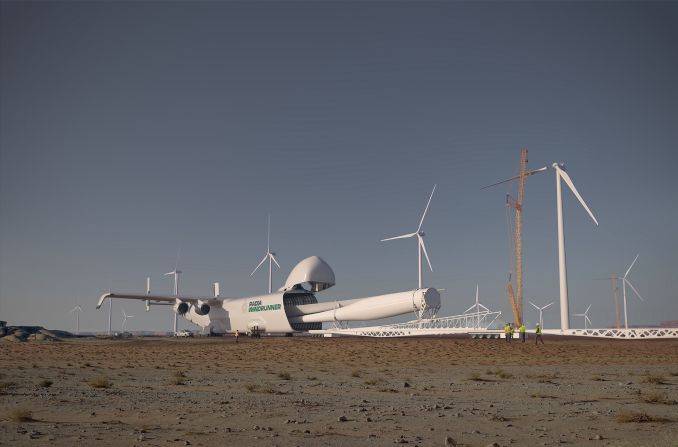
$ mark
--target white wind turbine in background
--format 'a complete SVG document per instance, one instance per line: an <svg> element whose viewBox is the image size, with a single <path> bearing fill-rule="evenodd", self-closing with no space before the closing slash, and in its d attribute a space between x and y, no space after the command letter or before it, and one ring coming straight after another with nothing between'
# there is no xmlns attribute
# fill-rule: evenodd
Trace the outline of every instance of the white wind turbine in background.
<svg viewBox="0 0 678 447"><path fill-rule="evenodd" d="M122 309L123 318L122 327L122 331L125 332L126 324L126 323L129 318L133 318L136 316L132 315L127 315L123 307Z"/></svg>
<svg viewBox="0 0 678 447"><path fill-rule="evenodd" d="M641 301L644 301L639 293L627 278L632 268L638 259L639 253L633 261L622 278L618 278L622 281L623 290L624 316L625 329L628 329L627 309L626 290L626 284L631 288Z"/></svg>
<svg viewBox="0 0 678 447"><path fill-rule="evenodd" d="M180 250L179 250L176 261L174 270L170 272L164 274L164 276L174 276L174 285L173 292L175 297L179 297L179 275L183 272L178 269L179 263L180 254ZM178 316L176 312L173 312L173 334L177 333Z"/></svg>
<svg viewBox="0 0 678 447"><path fill-rule="evenodd" d="M437 185L434 185L433 189L421 218L419 225L416 231L412 233L384 239L381 240L382 242L391 240L408 238L417 236L418 242L418 287L419 289L423 288L422 271L422 250L424 254L430 270L433 271L425 246L423 238L426 234L421 229L429 206Z"/></svg>
<svg viewBox="0 0 678 447"><path fill-rule="evenodd" d="M543 321L543 311L550 306L554 304L554 302L552 302L542 307L540 307L536 305L532 302L530 300L530 303L533 307L539 311L539 324L542 329L544 328Z"/></svg>
<svg viewBox="0 0 678 447"><path fill-rule="evenodd" d="M479 302L479 286L477 283L475 299L475 304L468 308L464 313L465 314L470 313L468 312L474 309L476 310L473 312L476 316L475 323L475 327L477 330L480 326L480 313L489 313L489 309L485 306Z"/></svg>
<svg viewBox="0 0 678 447"><path fill-rule="evenodd" d="M258 269L263 265L266 260L268 260L268 293L270 294L272 291L272 263L276 264L278 268L281 268L278 262L275 257L275 253L270 251L270 214L268 217L268 225L267 248L267 252L252 272L250 276L251 277L255 274Z"/></svg>
<svg viewBox="0 0 678 447"><path fill-rule="evenodd" d="M79 327L79 318L80 314L82 311L82 309L80 305L76 305L73 309L68 312L71 313L75 312L76 314L76 335L79 335L80 330Z"/></svg>
<svg viewBox="0 0 678 447"><path fill-rule="evenodd" d="M591 306L592 305L589 305L586 310L583 314L573 314L573 316L579 316L584 317L584 328L585 330L588 329L587 323L592 325L591 321L588 316L588 311L590 310Z"/></svg>
<svg viewBox="0 0 678 447"><path fill-rule="evenodd" d="M561 178L565 182L587 212L597 226L598 222L589 208L577 190L568 174L563 168L563 164L553 163L552 166L556 173L557 207L558 242L559 264L560 302L561 330L565 330L569 329L569 309L566 262L563 214Z"/></svg>

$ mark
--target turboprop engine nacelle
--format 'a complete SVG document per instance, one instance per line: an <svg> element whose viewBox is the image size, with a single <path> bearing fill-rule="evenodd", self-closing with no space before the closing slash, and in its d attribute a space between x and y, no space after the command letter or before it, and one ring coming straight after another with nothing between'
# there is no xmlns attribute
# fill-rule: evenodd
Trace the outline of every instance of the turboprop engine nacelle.
<svg viewBox="0 0 678 447"><path fill-rule="evenodd" d="M174 312L178 314L183 316L184 315L188 312L189 308L189 304L185 302L177 300L177 301L173 306L173 308Z"/></svg>
<svg viewBox="0 0 678 447"><path fill-rule="evenodd" d="M193 305L195 313L201 316L206 315L210 312L210 305L202 301L199 301Z"/></svg>

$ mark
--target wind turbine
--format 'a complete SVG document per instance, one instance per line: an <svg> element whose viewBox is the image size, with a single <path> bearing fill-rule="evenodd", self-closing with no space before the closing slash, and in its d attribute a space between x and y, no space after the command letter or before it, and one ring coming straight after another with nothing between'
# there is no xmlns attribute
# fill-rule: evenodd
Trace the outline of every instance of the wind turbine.
<svg viewBox="0 0 678 447"><path fill-rule="evenodd" d="M552 165L556 174L557 210L558 240L559 266L560 302L561 330L569 330L569 309L566 262L563 214L561 178L565 182L587 212L597 226L598 222L589 208L577 190L568 174L563 168L563 164L553 163Z"/></svg>
<svg viewBox="0 0 678 447"><path fill-rule="evenodd" d="M589 305L586 310L583 314L573 314L573 316L579 316L584 317L584 326L585 331L587 328L588 330L587 323L592 325L591 321L588 316L587 314L591 307L591 305Z"/></svg>
<svg viewBox="0 0 678 447"><path fill-rule="evenodd" d="M267 247L267 251L263 258L262 258L260 262L251 273L250 277L252 277L257 270L263 265L266 260L268 260L268 293L270 294L272 291L272 263L276 264L279 269L281 267L275 257L275 253L270 252L270 214L268 217L268 228Z"/></svg>
<svg viewBox="0 0 678 447"><path fill-rule="evenodd" d="M418 254L418 287L419 289L423 288L422 273L422 250L424 254L430 270L433 271L425 246L423 238L426 234L421 229L427 212L433 195L437 185L434 186L416 231L412 233L384 239L381 240L382 242L391 240L408 238L417 236L418 244L417 248Z"/></svg>
<svg viewBox="0 0 678 447"><path fill-rule="evenodd" d="M546 305L547 306L540 307L536 305L532 302L530 300L530 304L539 311L539 322L540 326L542 329L544 328L543 323L543 311L550 306L554 304L554 302L552 302Z"/></svg>
<svg viewBox="0 0 678 447"><path fill-rule="evenodd" d="M483 313L489 312L488 308L480 303L479 302L479 286L477 283L475 299L475 304L468 308L464 313L465 314L474 309L476 310L475 315L476 313L476 329L478 329L480 325L479 322L480 320L481 308Z"/></svg>
<svg viewBox="0 0 678 447"><path fill-rule="evenodd" d="M76 313L76 335L79 335L79 318L80 314L82 311L82 309L80 305L76 305L69 313L77 312Z"/></svg>
<svg viewBox="0 0 678 447"><path fill-rule="evenodd" d="M180 253L180 249L177 255L177 259L175 265L175 269L172 271L164 274L164 276L174 276L174 296L177 297L179 296L179 275L183 272L180 270L178 270L179 261ZM173 327L173 334L176 334L177 330L178 316L176 312L173 312L174 316Z"/></svg>
<svg viewBox="0 0 678 447"><path fill-rule="evenodd" d="M122 327L122 331L124 332L125 330L127 319L136 317L133 315L127 315L123 307L122 309L123 318Z"/></svg>
<svg viewBox="0 0 678 447"><path fill-rule="evenodd" d="M639 293L627 278L632 268L636 262L639 256L639 253L633 261L622 278L620 278L622 281L623 291L624 313L624 317L625 329L628 329L627 309L626 290L626 284L630 287L641 301L644 301Z"/></svg>

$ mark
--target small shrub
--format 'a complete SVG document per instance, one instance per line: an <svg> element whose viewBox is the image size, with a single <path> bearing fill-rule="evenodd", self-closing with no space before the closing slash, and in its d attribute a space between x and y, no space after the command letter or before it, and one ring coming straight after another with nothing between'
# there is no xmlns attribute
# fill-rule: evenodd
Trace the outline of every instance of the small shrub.
<svg viewBox="0 0 678 447"><path fill-rule="evenodd" d="M177 385L184 385L185 383L185 374L181 371L176 371L174 375L172 377L170 381L170 384Z"/></svg>
<svg viewBox="0 0 678 447"><path fill-rule="evenodd" d="M369 379L364 381L364 384L367 385L373 386L381 383L385 383L386 382L383 378L377 377L379 378Z"/></svg>
<svg viewBox="0 0 678 447"><path fill-rule="evenodd" d="M254 392L258 389L258 385L251 383L246 383L245 386L246 390L250 392Z"/></svg>
<svg viewBox="0 0 678 447"><path fill-rule="evenodd" d="M602 376L598 375L594 375L591 379L591 380L596 381L605 381L605 380Z"/></svg>
<svg viewBox="0 0 678 447"><path fill-rule="evenodd" d="M2 394L11 388L15 387L16 385L16 383L15 382L7 381L2 381L4 382L0 382L0 394Z"/></svg>
<svg viewBox="0 0 678 447"><path fill-rule="evenodd" d="M89 385L93 388L97 388L98 389L102 388L105 389L109 388L113 385L112 384L109 379L105 376L99 376L89 381Z"/></svg>
<svg viewBox="0 0 678 447"><path fill-rule="evenodd" d="M670 422L670 420L666 418L654 416L649 415L645 413L635 412L629 412L617 415L617 421L625 423L638 423L661 422Z"/></svg>
<svg viewBox="0 0 678 447"><path fill-rule="evenodd" d="M282 372L278 374L278 376L279 378L285 380L291 380L291 374L290 376L289 372Z"/></svg>
<svg viewBox="0 0 678 447"><path fill-rule="evenodd" d="M31 411L26 409L18 408L8 411L5 416L5 419L12 422L29 422L34 421Z"/></svg>
<svg viewBox="0 0 678 447"><path fill-rule="evenodd" d="M666 383L664 378L662 375L658 375L648 374L643 380L644 383L659 385L664 384Z"/></svg>
<svg viewBox="0 0 678 447"><path fill-rule="evenodd" d="M352 377L358 378L361 377L361 371L359 370L353 370L351 374L351 378Z"/></svg>
<svg viewBox="0 0 678 447"><path fill-rule="evenodd" d="M482 378L478 372L473 372L468 376L468 380L472 381L483 382L488 382L491 380L483 378Z"/></svg>
<svg viewBox="0 0 678 447"><path fill-rule="evenodd" d="M650 403L663 404L670 405L674 405L678 402L671 400L669 400L666 395L660 392L653 392L645 395L640 395L640 397L643 402Z"/></svg>
<svg viewBox="0 0 678 447"><path fill-rule="evenodd" d="M49 379L43 379L37 383L39 387L48 388L53 384L53 381Z"/></svg>

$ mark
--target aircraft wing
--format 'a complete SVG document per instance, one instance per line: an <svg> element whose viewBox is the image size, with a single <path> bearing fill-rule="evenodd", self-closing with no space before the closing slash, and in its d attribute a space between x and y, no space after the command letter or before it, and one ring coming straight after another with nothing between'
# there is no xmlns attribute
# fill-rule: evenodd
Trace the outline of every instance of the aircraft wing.
<svg viewBox="0 0 678 447"><path fill-rule="evenodd" d="M218 302L223 300L212 297L207 298L185 297L143 294L128 294L106 293L101 296L96 307L98 310L106 299L128 299L146 301L165 303L175 303L177 299L184 302L194 304L200 301L211 303L216 301Z"/></svg>

